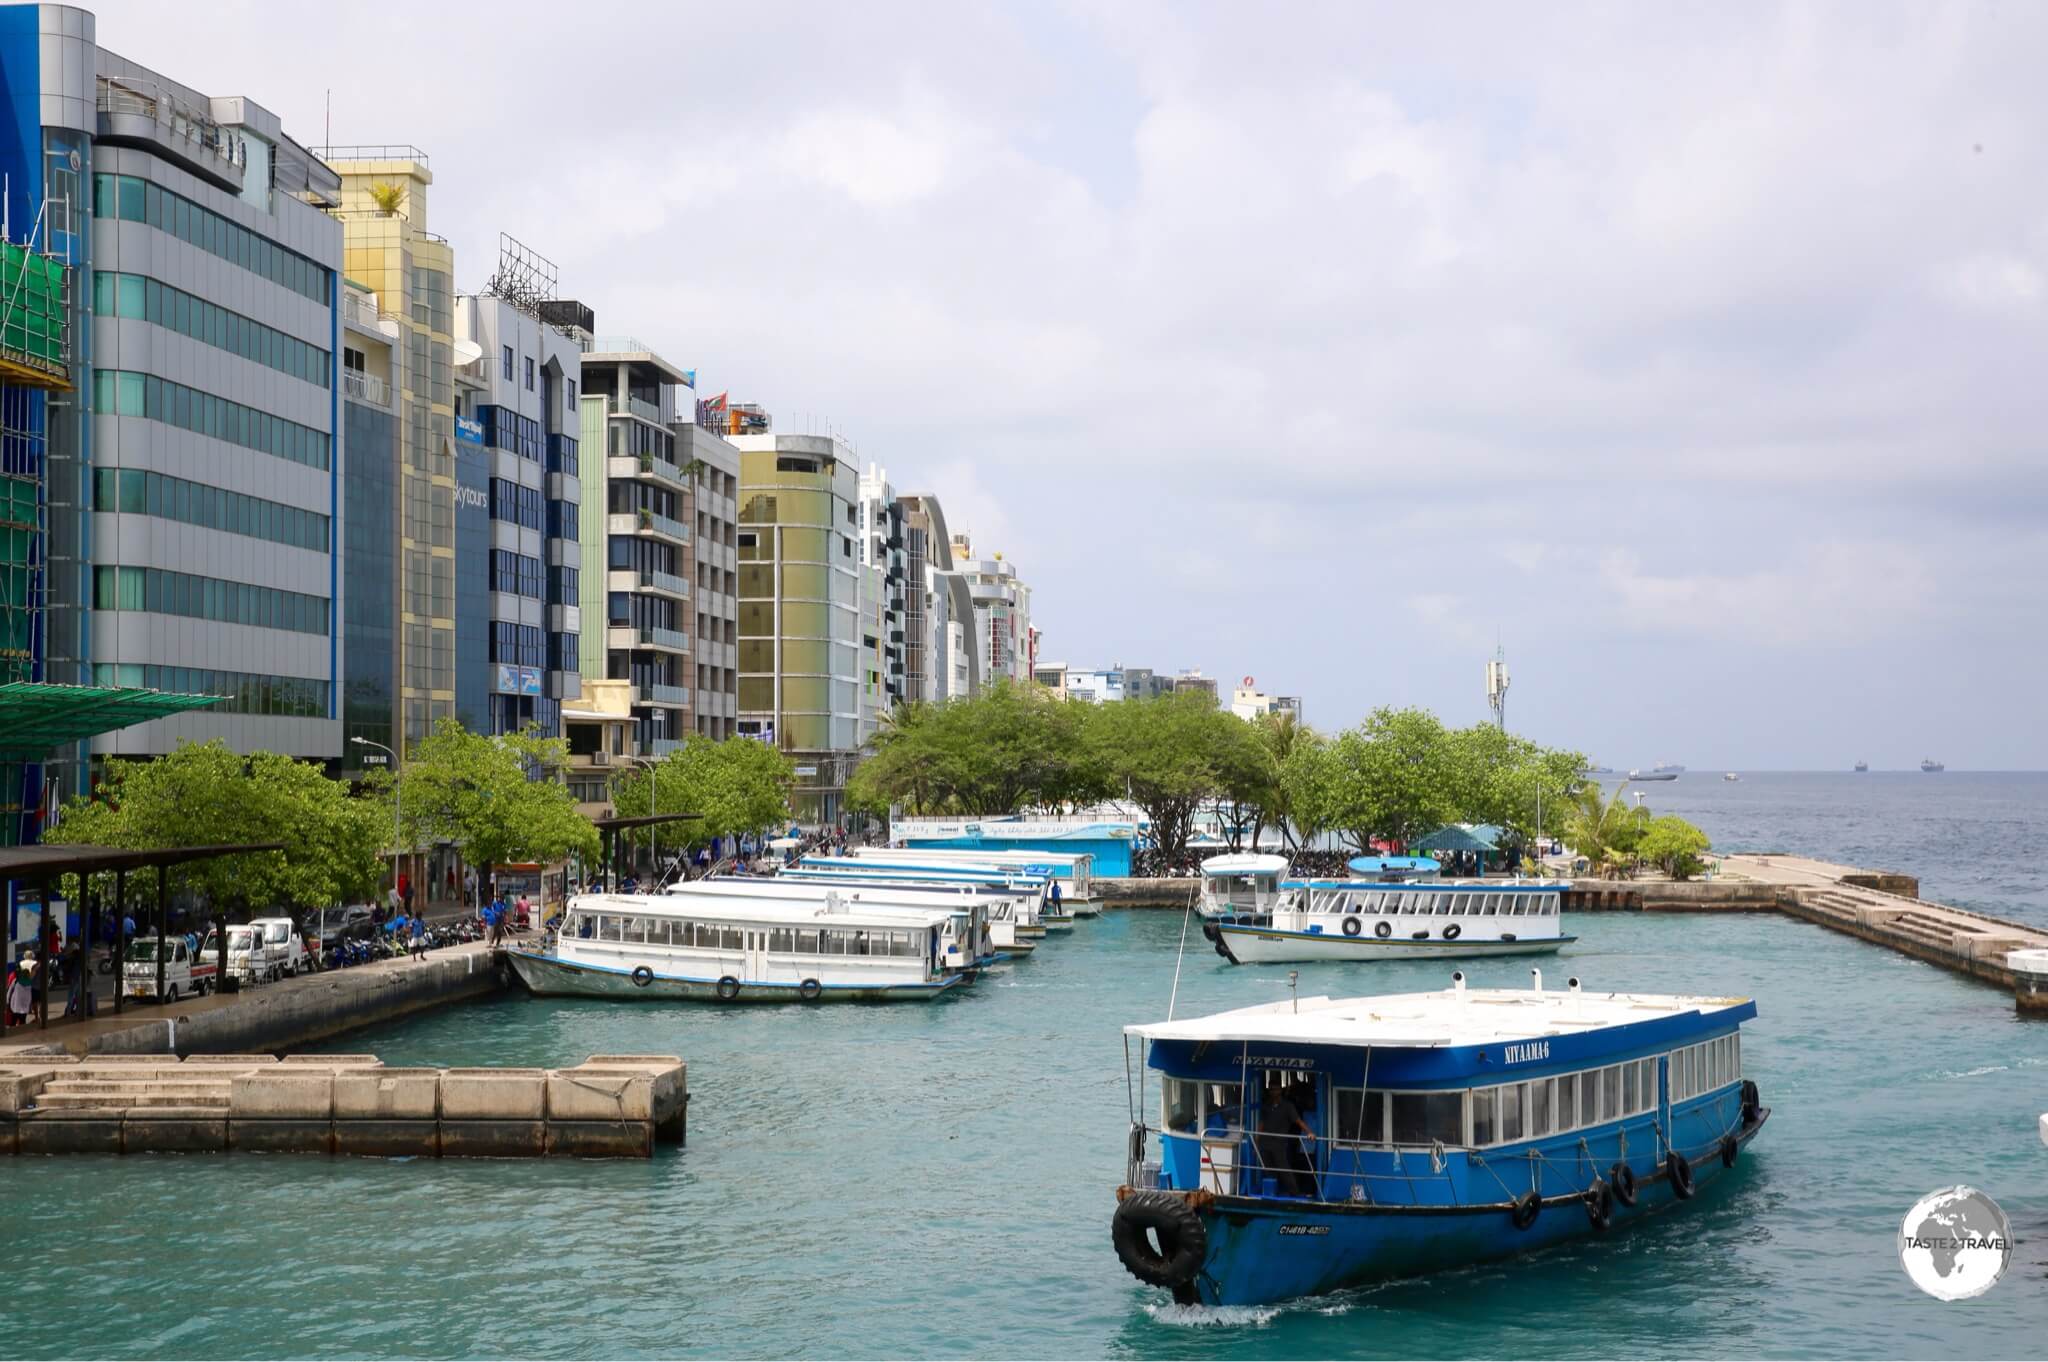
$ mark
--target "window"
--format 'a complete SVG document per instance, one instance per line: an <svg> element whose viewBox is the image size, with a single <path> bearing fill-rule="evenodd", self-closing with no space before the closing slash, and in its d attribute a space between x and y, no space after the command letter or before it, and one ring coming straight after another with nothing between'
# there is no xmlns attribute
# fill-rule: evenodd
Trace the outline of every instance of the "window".
<svg viewBox="0 0 2048 1362"><path fill-rule="evenodd" d="M94 569L95 608L145 611L323 635L328 631L328 599L292 592L152 568L98 567Z"/></svg>
<svg viewBox="0 0 2048 1362"><path fill-rule="evenodd" d="M330 271L259 234L139 177L103 173L93 176L93 211L96 216L148 224L327 307L332 305Z"/></svg>
<svg viewBox="0 0 2048 1362"><path fill-rule="evenodd" d="M577 379L565 379L566 405L572 415L576 410L578 401L577 390Z"/></svg>
<svg viewBox="0 0 2048 1362"><path fill-rule="evenodd" d="M1491 1145L1499 1140L1497 1118L1498 1090L1494 1088L1475 1089L1471 1096L1472 1126L1472 1141L1474 1145L1481 1146Z"/></svg>
<svg viewBox="0 0 2048 1362"><path fill-rule="evenodd" d="M1392 1144L1416 1145L1435 1143L1462 1144L1464 1139L1463 1105L1465 1093L1461 1090L1446 1092L1394 1092L1390 1094L1389 1115Z"/></svg>
<svg viewBox="0 0 2048 1362"><path fill-rule="evenodd" d="M1524 1138L1524 1101L1526 1084L1511 1084L1498 1087L1498 1117L1499 1137L1502 1143L1518 1141Z"/></svg>
<svg viewBox="0 0 2048 1362"><path fill-rule="evenodd" d="M529 392L536 389L536 372L534 359L529 356L524 358L524 386Z"/></svg>
<svg viewBox="0 0 2048 1362"><path fill-rule="evenodd" d="M502 377L504 381L511 382L515 379L514 358L514 352L511 346L502 346Z"/></svg>
<svg viewBox="0 0 2048 1362"><path fill-rule="evenodd" d="M1189 1134L1199 1133L1201 1085L1198 1081L1169 1077L1163 1078L1162 1089L1161 1125L1163 1130Z"/></svg>
<svg viewBox="0 0 2048 1362"><path fill-rule="evenodd" d="M1548 1079L1538 1079L1528 1084L1530 1101L1529 1114L1529 1138L1541 1138L1553 1134L1553 1081Z"/></svg>
<svg viewBox="0 0 2048 1362"><path fill-rule="evenodd" d="M151 375L102 368L94 373L94 410L96 414L140 417L176 426L324 471L329 465L329 434Z"/></svg>

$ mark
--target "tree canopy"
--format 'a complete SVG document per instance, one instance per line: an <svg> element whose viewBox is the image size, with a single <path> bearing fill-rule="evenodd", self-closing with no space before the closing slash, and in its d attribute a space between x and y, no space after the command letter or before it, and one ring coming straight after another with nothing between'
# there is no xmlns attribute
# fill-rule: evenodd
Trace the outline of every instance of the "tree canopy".
<svg viewBox="0 0 2048 1362"><path fill-rule="evenodd" d="M476 866L558 861L575 852L594 860L599 848L595 826L577 809L575 799L556 775L567 763L566 742L529 730L493 737L470 733L452 718L442 720L428 737L412 746L396 782L402 840L408 849L445 841L455 845L465 861ZM373 777L389 827L394 780L388 772Z"/></svg>
<svg viewBox="0 0 2048 1362"><path fill-rule="evenodd" d="M194 862L170 868L168 882L219 909L235 907L311 909L374 894L390 824L373 801L349 798L347 787L326 777L318 765L263 751L244 758L217 738L202 744L184 742L173 752L146 762L113 761L94 796L67 801L60 823L44 837L50 843L103 845L131 849L282 842L285 849Z"/></svg>
<svg viewBox="0 0 2048 1362"><path fill-rule="evenodd" d="M1234 796L1247 809L1269 796L1274 764L1271 752L1252 725L1217 707L1207 695L1184 690L1153 698L1133 699L1091 707L1083 732L1111 785L1146 814L1154 844L1171 855L1184 851L1196 812L1208 799Z"/></svg>
<svg viewBox="0 0 2048 1362"><path fill-rule="evenodd" d="M979 815L1011 812L1022 807L1093 801L1107 795L1112 788L1085 733L1095 707L1079 701L1061 702L1040 688L999 681L969 699L903 705L894 710L872 742L872 754L859 766L848 786L849 806L878 813L898 804L908 813Z"/></svg>
<svg viewBox="0 0 2048 1362"><path fill-rule="evenodd" d="M696 734L650 769L636 766L613 782L613 804L620 817L637 817L657 813L693 813L701 816L685 823L631 831L636 842L658 836L664 845L694 847L715 837L730 838L782 825L789 818L787 795L793 776L792 763L772 746L749 738L730 738L721 742Z"/></svg>

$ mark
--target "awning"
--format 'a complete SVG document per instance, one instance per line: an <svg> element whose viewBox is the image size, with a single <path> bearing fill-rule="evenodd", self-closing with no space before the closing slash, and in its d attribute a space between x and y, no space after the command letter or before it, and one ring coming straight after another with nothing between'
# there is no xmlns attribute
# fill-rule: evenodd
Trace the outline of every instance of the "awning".
<svg viewBox="0 0 2048 1362"><path fill-rule="evenodd" d="M71 686L29 682L0 684L0 756L31 760L42 759L51 749L143 722L216 705L226 697L175 693L140 688Z"/></svg>
<svg viewBox="0 0 2048 1362"><path fill-rule="evenodd" d="M1496 840L1500 835L1500 830L1490 825L1466 825L1452 824L1439 829L1415 843L1415 849L1425 851L1491 853L1499 850Z"/></svg>

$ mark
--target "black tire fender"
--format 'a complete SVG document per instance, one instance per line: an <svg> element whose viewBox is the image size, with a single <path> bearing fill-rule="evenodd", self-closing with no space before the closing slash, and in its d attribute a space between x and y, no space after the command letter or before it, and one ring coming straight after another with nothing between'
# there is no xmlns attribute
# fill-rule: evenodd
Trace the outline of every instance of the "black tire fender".
<svg viewBox="0 0 2048 1362"><path fill-rule="evenodd" d="M1362 931L1362 923L1358 918L1348 916L1343 919L1341 931L1348 937L1358 937Z"/></svg>
<svg viewBox="0 0 2048 1362"><path fill-rule="evenodd" d="M1534 1225L1542 1209L1542 1201L1539 1193L1533 1189L1512 1202L1511 1216L1514 1227L1518 1230L1526 1231Z"/></svg>
<svg viewBox="0 0 2048 1362"><path fill-rule="evenodd" d="M1674 1149L1668 1155L1665 1162L1665 1170L1676 1199L1687 1200L1693 1196L1695 1189L1693 1172L1690 1162L1681 1154Z"/></svg>
<svg viewBox="0 0 2048 1362"><path fill-rule="evenodd" d="M1632 1207L1636 1204L1638 1185L1637 1178L1631 1166L1624 1161L1618 1161L1610 1168L1607 1179L1615 1200L1623 1207Z"/></svg>
<svg viewBox="0 0 2048 1362"><path fill-rule="evenodd" d="M716 988L717 996L722 1000L730 1000L736 997L740 991L740 981L734 976L723 976L717 981Z"/></svg>
<svg viewBox="0 0 2048 1362"><path fill-rule="evenodd" d="M815 1001L822 995L822 986L816 978L806 978L799 983L797 992L800 999L804 1001Z"/></svg>
<svg viewBox="0 0 2048 1362"><path fill-rule="evenodd" d="M1455 941L1462 933L1462 926L1455 921L1446 925L1442 932L1442 938L1447 941Z"/></svg>
<svg viewBox="0 0 2048 1362"><path fill-rule="evenodd" d="M1213 921L1206 920L1201 930L1204 937L1213 943L1217 942L1219 938L1217 926Z"/></svg>
<svg viewBox="0 0 2048 1362"><path fill-rule="evenodd" d="M1754 1081L1745 1079L1740 1086L1741 1122L1745 1128L1755 1124L1760 1110L1760 1093Z"/></svg>
<svg viewBox="0 0 2048 1362"><path fill-rule="evenodd" d="M1176 1193L1148 1188L1133 1193L1118 1204L1112 1219L1112 1242L1118 1257L1129 1272L1140 1281L1156 1287L1179 1288L1192 1284L1207 1255L1208 1230L1198 1213ZM1158 1239L1156 1250L1148 1234Z"/></svg>
<svg viewBox="0 0 2048 1362"><path fill-rule="evenodd" d="M1382 920L1375 925L1375 936L1381 939L1391 938L1393 931L1392 924L1388 921Z"/></svg>
<svg viewBox="0 0 2048 1362"><path fill-rule="evenodd" d="M650 985L654 977L654 973L648 965L643 964L634 968L631 973L631 981L637 987L644 988Z"/></svg>
<svg viewBox="0 0 2048 1362"><path fill-rule="evenodd" d="M1596 1179L1581 1196L1592 1228L1597 1232L1603 1232L1609 1228L1613 1215L1614 1195L1612 1187L1604 1180Z"/></svg>
<svg viewBox="0 0 2048 1362"><path fill-rule="evenodd" d="M1738 1161L1741 1144L1733 1135L1729 1134L1723 1136L1719 1146L1719 1154L1724 1167L1733 1168Z"/></svg>

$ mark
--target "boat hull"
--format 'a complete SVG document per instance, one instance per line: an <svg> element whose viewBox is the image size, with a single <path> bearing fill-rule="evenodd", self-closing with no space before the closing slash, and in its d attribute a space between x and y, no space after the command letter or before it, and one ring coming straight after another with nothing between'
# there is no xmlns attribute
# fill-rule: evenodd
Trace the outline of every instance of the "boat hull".
<svg viewBox="0 0 2048 1362"><path fill-rule="evenodd" d="M601 966L565 961L557 957L515 949L504 952L523 985L537 996L578 996L630 1001L701 1001L728 1004L811 1002L929 1001L967 982L971 976L959 973L927 984L849 985L822 984L816 998L802 998L799 984L740 980L738 992L729 998L719 994L719 980L655 974L643 985L636 982L630 972Z"/></svg>
<svg viewBox="0 0 2048 1362"><path fill-rule="evenodd" d="M1635 1207L1614 1204L1608 1230L1596 1231L1578 1195L1547 1197L1532 1225L1517 1230L1511 1202L1482 1207L1382 1206L1234 1197L1214 1197L1199 1211L1208 1235L1208 1250L1193 1283L1178 1290L1208 1305L1256 1305L1507 1258L1600 1233L1611 1234L1636 1221L1682 1204L1664 1171L1640 1173ZM1739 1167L1708 1156L1693 1162L1694 1201ZM1766 1107L1735 1138L1746 1146L1770 1115Z"/></svg>
<svg viewBox="0 0 2048 1362"><path fill-rule="evenodd" d="M1355 937L1336 933L1311 933L1238 926L1220 922L1215 924L1217 952L1237 964L1292 963L1339 960L1468 958L1549 954L1576 940L1573 936L1522 938L1510 941L1464 937L1452 942L1436 938L1420 941L1398 935L1384 939L1368 932Z"/></svg>

